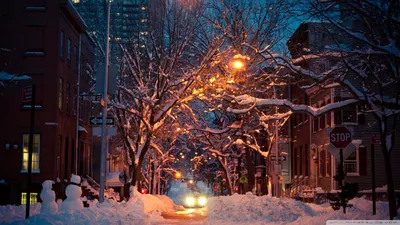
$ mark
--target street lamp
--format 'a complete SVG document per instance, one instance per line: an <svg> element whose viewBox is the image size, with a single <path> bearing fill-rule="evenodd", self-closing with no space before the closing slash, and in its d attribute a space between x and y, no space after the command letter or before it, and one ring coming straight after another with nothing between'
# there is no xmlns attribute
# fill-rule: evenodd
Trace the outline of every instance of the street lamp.
<svg viewBox="0 0 400 225"><path fill-rule="evenodd" d="M244 62L242 60L236 59L232 62L232 64L235 70L243 70L245 66Z"/></svg>
<svg viewBox="0 0 400 225"><path fill-rule="evenodd" d="M183 176L182 175L180 172L176 172L175 174L175 178L178 179L179 179Z"/></svg>

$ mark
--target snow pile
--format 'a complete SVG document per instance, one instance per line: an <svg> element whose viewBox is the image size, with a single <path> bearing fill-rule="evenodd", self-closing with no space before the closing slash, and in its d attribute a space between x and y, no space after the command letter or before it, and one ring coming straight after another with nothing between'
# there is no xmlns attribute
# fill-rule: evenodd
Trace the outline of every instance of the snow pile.
<svg viewBox="0 0 400 225"><path fill-rule="evenodd" d="M312 204L308 204L290 199L261 196L255 196L249 192L245 195L241 195L235 194L229 197L214 197L209 199L208 208L208 222L211 224L249 225L258 224L289 224L296 225L305 224L310 225L325 224L327 220L388 220L389 211L387 202L377 202L377 211L376 215L372 215L372 202L362 198L357 198L350 201L353 207L348 209L345 215L342 210L334 211L329 204L318 205Z"/></svg>
<svg viewBox="0 0 400 225"><path fill-rule="evenodd" d="M23 220L25 219L26 211L26 205L18 205L20 206L12 205L0 205L0 224L7 223L15 223L15 221L19 220ZM35 203L37 204L30 205L30 215L40 214L41 204L39 203Z"/></svg>
<svg viewBox="0 0 400 225"><path fill-rule="evenodd" d="M174 209L173 201L166 196L161 196L143 195L138 193L128 202L119 203L111 199L107 199L101 204L96 200L92 201L89 208L78 209L58 212L53 214L47 213L40 213L41 204L38 203L31 206L31 217L27 220L24 219L25 213L25 205L17 206L10 205L6 206L0 206L0 223L25 224L126 224L141 225L148 224L155 220L162 221L161 212L166 211L170 211Z"/></svg>
<svg viewBox="0 0 400 225"><path fill-rule="evenodd" d="M316 212L309 206L301 202L290 199L282 198L272 198L265 196L258 197L249 192L244 195L235 194L230 197L215 197L209 199L208 208L208 217L211 221L216 220L236 222L242 223L263 222L275 223L278 222L291 222L303 216L315 216Z"/></svg>
<svg viewBox="0 0 400 225"><path fill-rule="evenodd" d="M136 191L136 193L132 196L130 198L128 202L130 203L131 207L133 207L137 210L145 213L160 212L166 212L173 211L175 207L175 206L172 200L166 196L158 196L147 194L140 194L140 193Z"/></svg>
<svg viewBox="0 0 400 225"><path fill-rule="evenodd" d="M5 221L15 224L129 224L138 225L149 224L150 220L150 216L134 209L136 207L130 207L131 205L127 203L118 204L117 202L110 200L112 201L106 201L101 204L97 204L93 207L64 212L60 212L56 214L41 214L35 209L36 214L31 216L28 220L24 220L25 213L13 214L12 220ZM0 212L0 218L3 218L3 212ZM21 206L20 208L25 208Z"/></svg>

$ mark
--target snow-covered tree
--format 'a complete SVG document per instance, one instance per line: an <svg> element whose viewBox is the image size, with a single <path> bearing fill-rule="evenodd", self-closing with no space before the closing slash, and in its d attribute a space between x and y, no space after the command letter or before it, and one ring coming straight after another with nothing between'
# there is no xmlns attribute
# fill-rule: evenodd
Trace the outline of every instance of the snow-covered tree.
<svg viewBox="0 0 400 225"><path fill-rule="evenodd" d="M393 182L391 155L394 145L396 132L397 116L399 112L400 76L400 60L399 56L400 48L399 36L400 26L400 7L398 1L338 1L334 0L322 1L307 1L306 9L311 11L313 17L321 18L321 23L325 25L324 33L330 35L329 38L333 40L333 44L326 46L319 46L319 52L311 54L303 48L303 55L298 58L291 59L280 54L275 53L271 47L266 44L262 49L248 42L244 45L252 47L255 52L264 58L265 62L272 64L282 72L283 68L289 72L275 74L281 78L292 78L307 80L307 85L301 85L302 89L341 86L351 92L353 98L332 103L320 108L294 104L286 99L257 98L253 95L239 96L234 97L239 105L230 112L240 113L257 108L275 105L287 108L291 111L304 111L314 116L318 116L335 109L351 104L358 103L366 106L365 113L371 113L375 117L380 129L381 147L384 157L388 190L388 197L390 209L390 218L396 217L396 207ZM318 72L309 67L304 67L317 59L329 61L331 65L326 71Z"/></svg>
<svg viewBox="0 0 400 225"><path fill-rule="evenodd" d="M199 19L203 11L201 1L192 1L190 5L179 1L165 1L163 13L163 38L149 33L141 38L143 45L138 45L134 42L128 46L123 46L125 66L122 70L118 86L118 93L112 101L112 109L117 119L118 128L125 148L129 149L130 167L134 174L131 184L136 185L140 176L143 163L147 152L151 149L161 149L156 140L159 133L164 133L173 135L174 131L167 129L171 126L166 126L170 120L175 120L174 109L186 98L186 92L195 80L205 72L218 45L217 41L215 45L208 44L199 46L197 38L201 26Z"/></svg>

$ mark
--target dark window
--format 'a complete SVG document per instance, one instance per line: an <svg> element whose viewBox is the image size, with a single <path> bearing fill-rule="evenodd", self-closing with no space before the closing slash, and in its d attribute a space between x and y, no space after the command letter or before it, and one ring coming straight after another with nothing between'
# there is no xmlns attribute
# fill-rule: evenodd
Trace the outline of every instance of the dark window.
<svg viewBox="0 0 400 225"><path fill-rule="evenodd" d="M60 57L63 58L64 58L64 33L62 30L60 33L60 50L59 48L60 53Z"/></svg>
<svg viewBox="0 0 400 225"><path fill-rule="evenodd" d="M60 134L58 137L58 150L57 165L57 176L60 177L61 173L61 163L62 147L62 137Z"/></svg>
<svg viewBox="0 0 400 225"><path fill-rule="evenodd" d="M319 130L321 130L325 128L326 123L325 118L326 114L325 114L319 117ZM320 107L323 107L325 104L325 102L322 102L320 105Z"/></svg>
<svg viewBox="0 0 400 225"><path fill-rule="evenodd" d="M67 46L67 59L68 65L71 65L71 41L72 40L68 39Z"/></svg>
<svg viewBox="0 0 400 225"><path fill-rule="evenodd" d="M326 113L326 123L327 127L331 127L331 112L327 112L329 113ZM331 104L331 99L329 98L326 103L327 105Z"/></svg>
<svg viewBox="0 0 400 225"><path fill-rule="evenodd" d="M293 175L297 175L297 148L294 148L293 161L292 159L293 165Z"/></svg>
<svg viewBox="0 0 400 225"><path fill-rule="evenodd" d="M71 169L71 173L75 173L72 171L74 171L75 161L75 141L73 138L71 141L71 165L70 171Z"/></svg>
<svg viewBox="0 0 400 225"><path fill-rule="evenodd" d="M61 111L63 108L63 80L60 76L59 83L59 93L58 106Z"/></svg>
<svg viewBox="0 0 400 225"><path fill-rule="evenodd" d="M351 104L353 105L349 105L337 110L335 110L334 115L334 123L336 124L353 123L357 123L357 105L355 104ZM336 90L335 88L335 93L334 102L339 102L352 98L350 93L344 89L342 88L337 88Z"/></svg>
<svg viewBox="0 0 400 225"><path fill-rule="evenodd" d="M325 175L330 176L331 176L332 172L331 174L331 155L328 151L327 154L327 174Z"/></svg>
<svg viewBox="0 0 400 225"><path fill-rule="evenodd" d="M300 146L300 151L299 149L300 153L298 158L299 160L299 165L300 167L299 166L300 175L304 175L303 166L304 162L303 159L304 157L303 146Z"/></svg>
<svg viewBox="0 0 400 225"><path fill-rule="evenodd" d="M69 145L69 141L68 137L65 137L65 151L64 155L65 159L63 160L64 164L64 179L68 179L68 164L69 148L68 143Z"/></svg>
<svg viewBox="0 0 400 225"><path fill-rule="evenodd" d="M73 115L76 116L77 112L77 106L76 108L77 104L77 89L78 88L74 87L74 91L73 102Z"/></svg>
<svg viewBox="0 0 400 225"><path fill-rule="evenodd" d="M309 172L310 164L309 166L310 161L309 158L310 158L308 146L306 143L305 148L305 176L309 176Z"/></svg>
<svg viewBox="0 0 400 225"><path fill-rule="evenodd" d="M74 59L74 64L73 68L74 66L74 71L77 72L78 70L78 61L79 63L78 53L77 46L74 46L74 51L73 53L74 57L73 55Z"/></svg>
<svg viewBox="0 0 400 225"><path fill-rule="evenodd" d="M66 112L69 113L70 105L70 85L68 82L66 85Z"/></svg>
<svg viewBox="0 0 400 225"><path fill-rule="evenodd" d="M325 176L326 174L326 150L322 150L321 152L320 150L320 176Z"/></svg>

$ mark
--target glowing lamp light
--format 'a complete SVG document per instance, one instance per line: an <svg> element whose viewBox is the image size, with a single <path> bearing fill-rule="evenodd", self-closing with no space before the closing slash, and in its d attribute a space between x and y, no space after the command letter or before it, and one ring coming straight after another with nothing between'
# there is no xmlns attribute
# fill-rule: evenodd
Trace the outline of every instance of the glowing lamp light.
<svg viewBox="0 0 400 225"><path fill-rule="evenodd" d="M233 66L236 70L240 70L244 68L244 63L243 62L239 60L235 60L234 62L233 60Z"/></svg>

